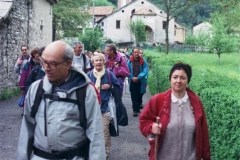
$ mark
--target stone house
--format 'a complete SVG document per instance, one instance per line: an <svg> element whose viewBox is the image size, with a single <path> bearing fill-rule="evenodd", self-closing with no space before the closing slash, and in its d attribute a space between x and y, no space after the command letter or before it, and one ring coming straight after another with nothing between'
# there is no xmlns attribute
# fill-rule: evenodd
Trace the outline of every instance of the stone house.
<svg viewBox="0 0 240 160"><path fill-rule="evenodd" d="M56 0L0 0L0 69L0 95L4 87L11 88L16 85L17 79L17 75L13 71L14 65L21 53L20 49L21 45L28 45L30 53L32 48L37 47L41 47L46 45L52 42L52 5L58 2Z"/></svg>
<svg viewBox="0 0 240 160"><path fill-rule="evenodd" d="M185 42L186 32L186 28L185 28L179 24L175 22L174 31L174 42L176 43L180 43L181 44Z"/></svg>
<svg viewBox="0 0 240 160"><path fill-rule="evenodd" d="M118 9L112 13L107 15L95 23L102 28L104 38L111 39L116 42L120 45L123 44L127 44L129 45L134 43L134 37L129 28L129 24L133 21L140 19L145 23L145 29L147 33L146 38L146 42L152 43L160 43L164 44L165 42L166 13L148 0L137 0L133 1L129 0L118 0ZM174 19L172 19L169 24L169 43L172 44L174 43Z"/></svg>
<svg viewBox="0 0 240 160"><path fill-rule="evenodd" d="M91 7L88 9L88 13L91 15L93 15L94 12L94 24L101 20L106 16L114 12L114 7L112 6L98 6L94 7L94 9L93 11L93 7ZM92 28L92 22L87 26L90 28Z"/></svg>
<svg viewBox="0 0 240 160"><path fill-rule="evenodd" d="M201 23L200 23L197 25L193 27L193 35L196 36L200 35L201 34L207 34L211 35L211 29L212 25L208 22L203 22Z"/></svg>

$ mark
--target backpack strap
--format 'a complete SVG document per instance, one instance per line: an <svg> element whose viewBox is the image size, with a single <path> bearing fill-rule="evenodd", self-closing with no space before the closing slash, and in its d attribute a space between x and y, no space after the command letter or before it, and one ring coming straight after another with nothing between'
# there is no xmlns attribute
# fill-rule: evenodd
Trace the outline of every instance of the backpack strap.
<svg viewBox="0 0 240 160"><path fill-rule="evenodd" d="M33 107L32 105L31 116L33 118L35 118L37 112L41 101L42 100L42 96L44 92L43 87L43 80L41 80L37 89L36 96L35 97Z"/></svg>
<svg viewBox="0 0 240 160"><path fill-rule="evenodd" d="M78 102L78 107L80 114L80 123L81 127L83 127L86 131L87 126L87 122L85 110L85 105L86 91L87 85L83 86L82 88L78 88L76 91L76 95Z"/></svg>
<svg viewBox="0 0 240 160"><path fill-rule="evenodd" d="M37 89L37 90L33 106L32 105L31 116L33 118L35 118L37 112L42 99L48 98L55 101L62 101L72 103L74 103L78 105L78 107L80 114L80 123L81 127L83 127L86 131L87 123L85 109L85 105L86 89L87 85L83 86L82 88L78 88L76 91L76 94L77 100L70 99L66 98L60 98L57 96L52 95L48 94L44 94L43 85L43 80L41 80Z"/></svg>
<svg viewBox="0 0 240 160"><path fill-rule="evenodd" d="M82 57L83 56L84 67L84 71L86 74L86 56L83 52L82 55L83 53Z"/></svg>
<svg viewBox="0 0 240 160"><path fill-rule="evenodd" d="M108 75L108 80L111 88L112 85L112 82L110 76L110 72L107 68L106 70Z"/></svg>
<svg viewBox="0 0 240 160"><path fill-rule="evenodd" d="M41 66L42 65L38 65L34 67L32 71L32 74L35 81L36 79L38 72L40 72Z"/></svg>
<svg viewBox="0 0 240 160"><path fill-rule="evenodd" d="M78 105L78 103L79 105L78 100L71 99L67 98L61 98L57 95L49 94L43 94L42 97L43 99L47 98L45 99L49 99L53 101L61 101L66 102L73 103Z"/></svg>

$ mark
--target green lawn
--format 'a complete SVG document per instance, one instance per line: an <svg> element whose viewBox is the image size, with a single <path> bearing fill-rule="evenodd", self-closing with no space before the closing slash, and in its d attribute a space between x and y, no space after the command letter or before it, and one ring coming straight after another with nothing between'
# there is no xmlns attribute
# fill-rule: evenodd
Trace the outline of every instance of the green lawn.
<svg viewBox="0 0 240 160"><path fill-rule="evenodd" d="M201 98L208 122L212 160L239 160L240 155L239 148L240 140L239 136L240 132L240 101L239 97L240 93L240 88L239 84L240 80L240 72L238 68L240 64L240 54L222 54L220 63L217 54L188 53L183 53L179 54L173 53L168 54L168 55L151 51L145 51L145 59L152 60L151 64L151 68L148 80L149 84L148 85L152 94L154 94L165 91L170 87L168 78L170 69L174 63L181 61L185 63L189 63L193 69L193 75L189 87Z"/></svg>
<svg viewBox="0 0 240 160"><path fill-rule="evenodd" d="M169 53L168 55L161 53L151 52L147 52L152 56L158 56L159 58L167 56L173 57L172 56L176 57L177 56L179 60L185 63L189 63L193 68L193 72L194 72L194 68L198 68L198 70L205 69L224 75L226 74L226 76L234 78L238 78L236 79L240 80L240 54L235 53L231 54L222 54L221 56L220 63L217 54L194 53L183 53L179 54L173 53Z"/></svg>

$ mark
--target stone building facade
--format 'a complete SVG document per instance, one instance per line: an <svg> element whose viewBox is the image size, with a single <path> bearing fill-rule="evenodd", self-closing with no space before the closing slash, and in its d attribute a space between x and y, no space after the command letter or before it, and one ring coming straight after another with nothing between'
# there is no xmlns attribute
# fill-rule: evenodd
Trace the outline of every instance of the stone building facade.
<svg viewBox="0 0 240 160"><path fill-rule="evenodd" d="M15 63L22 53L20 49L22 45L27 45L30 53L32 48L37 47L41 47L46 45L52 42L52 5L56 3L56 0L4 0L0 0L0 8L3 6L11 5L8 12L6 12L6 15L0 16L0 78L0 95L4 88L11 88L17 85L17 74L13 70Z"/></svg>
<svg viewBox="0 0 240 160"><path fill-rule="evenodd" d="M166 34L165 35L166 21L166 12L165 12L149 0L134 0L136 1L128 0L119 0L118 3L120 8L112 13L106 16L97 22L98 26L102 29L103 33L103 37L107 39L111 39L112 41L117 42L119 46L130 45L136 42L135 36L134 36L129 27L131 23L135 21L140 20L144 23L145 27L146 35L146 40L149 44L158 43L165 44L165 40ZM174 25L176 19L172 18L169 23L169 28L168 32L169 40L169 44L174 44Z"/></svg>

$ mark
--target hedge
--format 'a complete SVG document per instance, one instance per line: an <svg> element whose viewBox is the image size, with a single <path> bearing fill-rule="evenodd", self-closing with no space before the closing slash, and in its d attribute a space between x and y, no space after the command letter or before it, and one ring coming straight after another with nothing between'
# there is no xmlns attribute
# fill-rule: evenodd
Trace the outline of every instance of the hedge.
<svg viewBox="0 0 240 160"><path fill-rule="evenodd" d="M206 112L209 129L210 136L211 154L211 158L214 160L226 159L227 160L240 160L240 93L240 81L236 78L227 77L226 75L222 75L218 73L210 71L205 68L197 68L192 65L193 75L190 83L188 87L194 91L201 99L203 103L205 112ZM170 86L169 78L169 74L170 70L174 63L181 61L187 64L186 60L185 60L178 56L174 55L160 56L155 56L147 53L146 57L151 67L149 75L149 88L152 95L167 90Z"/></svg>

